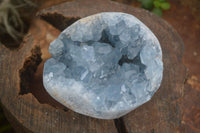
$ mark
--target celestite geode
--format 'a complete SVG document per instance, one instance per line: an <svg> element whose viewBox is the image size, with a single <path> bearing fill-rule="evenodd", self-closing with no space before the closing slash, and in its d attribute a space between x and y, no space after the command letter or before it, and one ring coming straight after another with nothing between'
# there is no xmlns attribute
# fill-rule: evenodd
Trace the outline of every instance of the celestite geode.
<svg viewBox="0 0 200 133"><path fill-rule="evenodd" d="M55 99L62 104L76 112L96 118L109 119L114 119L126 114L146 102L150 100L159 87L161 83L163 73L162 52L159 42L153 33L140 21L135 17L128 14L116 12L106 12L93 15L79 20L64 30L55 41L50 44L49 51L53 57L46 61L44 66L43 81L45 87L48 93Z"/></svg>

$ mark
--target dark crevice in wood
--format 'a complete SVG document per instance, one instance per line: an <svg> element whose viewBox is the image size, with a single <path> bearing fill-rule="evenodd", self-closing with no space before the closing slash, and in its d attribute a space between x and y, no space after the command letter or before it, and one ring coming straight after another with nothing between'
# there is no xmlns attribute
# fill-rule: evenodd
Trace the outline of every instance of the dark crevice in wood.
<svg viewBox="0 0 200 133"><path fill-rule="evenodd" d="M30 84L32 81L34 74L36 71L38 66L41 62L42 61L41 56L41 51L39 46L35 46L31 51L31 56L26 59L24 63L23 67L19 72L21 81L20 82L20 90L19 94L22 95L29 93L30 93Z"/></svg>
<svg viewBox="0 0 200 133"><path fill-rule="evenodd" d="M20 90L19 95L23 95L29 93L30 93L37 99L40 104L47 104L52 106L52 107L64 110L66 112L70 110L64 106L51 97L45 89L43 85L43 63L38 69L38 65L39 66L42 61L41 56L42 55L41 52L40 47L37 46L31 51L32 55L26 59L23 68L19 71L21 80L20 85ZM56 14L50 14L42 16L42 18L51 24L56 28L62 31L77 20L80 18L73 17L67 18L61 15L54 13Z"/></svg>
<svg viewBox="0 0 200 133"><path fill-rule="evenodd" d="M125 125L123 118L122 117L114 120L115 126L118 132L119 133L128 133L128 131Z"/></svg>
<svg viewBox="0 0 200 133"><path fill-rule="evenodd" d="M150 133L155 133L155 129L152 129Z"/></svg>
<svg viewBox="0 0 200 133"><path fill-rule="evenodd" d="M41 16L40 17L49 23L53 25L53 26L61 31L62 31L68 27L69 26L76 21L80 19L80 17L64 17L63 15L56 13L51 14L49 13L50 14L45 14Z"/></svg>
<svg viewBox="0 0 200 133"><path fill-rule="evenodd" d="M64 108L64 109L62 110L66 112L70 110L66 108Z"/></svg>
<svg viewBox="0 0 200 133"><path fill-rule="evenodd" d="M32 53L30 57L29 57L25 60L23 68L19 71L21 81L20 82L20 90L19 95L22 95L30 93L42 104L46 104L50 105L55 108L59 108L64 110L66 113L68 110L68 108L59 103L50 96L45 89L43 85L43 73L41 70L38 77L38 70L36 69L42 69L38 67L42 61L41 56L42 55L41 50L39 46L34 47L31 52ZM43 67L42 68L43 70Z"/></svg>

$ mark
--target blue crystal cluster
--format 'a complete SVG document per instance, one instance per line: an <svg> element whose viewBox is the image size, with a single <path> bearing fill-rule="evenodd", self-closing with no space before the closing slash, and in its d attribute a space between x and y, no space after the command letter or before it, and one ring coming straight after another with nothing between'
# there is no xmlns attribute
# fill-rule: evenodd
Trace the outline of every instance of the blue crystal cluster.
<svg viewBox="0 0 200 133"><path fill-rule="evenodd" d="M97 118L106 119L113 119L122 116L146 102L150 100L159 87L162 79L163 70L162 53L159 42L155 36L143 23L133 16L128 14L116 12L106 12L97 14L81 19L70 26L61 33L58 38L51 43L49 47L49 51L53 57L46 61L44 66L43 81L45 88L50 95L59 102L76 112Z"/></svg>

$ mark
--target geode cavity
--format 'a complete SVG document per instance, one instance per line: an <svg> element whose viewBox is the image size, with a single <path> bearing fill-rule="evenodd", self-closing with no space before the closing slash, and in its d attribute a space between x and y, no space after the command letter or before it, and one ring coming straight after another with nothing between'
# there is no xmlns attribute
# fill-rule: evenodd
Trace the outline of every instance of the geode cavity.
<svg viewBox="0 0 200 133"><path fill-rule="evenodd" d="M76 112L97 118L108 119L114 119L126 114L146 102L150 100L159 87L162 79L163 70L162 53L159 42L155 36L143 23L133 16L128 14L115 12L107 12L93 15L79 20L64 30L55 41L50 44L49 51L53 57L46 61L44 66L43 81L45 88L50 95L59 102Z"/></svg>

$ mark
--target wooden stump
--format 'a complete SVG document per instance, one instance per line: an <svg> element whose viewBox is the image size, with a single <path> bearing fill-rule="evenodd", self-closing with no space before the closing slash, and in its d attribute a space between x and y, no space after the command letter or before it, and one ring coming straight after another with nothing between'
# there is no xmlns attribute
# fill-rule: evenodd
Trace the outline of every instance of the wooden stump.
<svg viewBox="0 0 200 133"><path fill-rule="evenodd" d="M104 1L100 0L76 0L76 1L64 3L41 11L37 14L47 21L36 19L31 26L20 47L14 50L11 50L3 46L0 47L0 100L7 118L13 125L17 132L53 133L147 133L171 133L176 132L180 125L182 112L179 105L183 95L183 85L186 75L186 69L182 63L183 43L181 39L177 33L170 25L160 18L144 10L105 0ZM159 40L163 51L164 71L164 75L160 89L158 91L149 102L143 105L121 118L113 120L105 120L95 119L75 113L57 102L48 95L43 86L42 81L43 64L51 56L48 52L49 43L55 39L59 35L60 31L64 29L72 23L80 18L93 14L107 11L124 12L134 15L150 28Z"/></svg>

